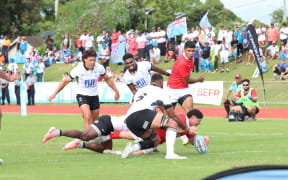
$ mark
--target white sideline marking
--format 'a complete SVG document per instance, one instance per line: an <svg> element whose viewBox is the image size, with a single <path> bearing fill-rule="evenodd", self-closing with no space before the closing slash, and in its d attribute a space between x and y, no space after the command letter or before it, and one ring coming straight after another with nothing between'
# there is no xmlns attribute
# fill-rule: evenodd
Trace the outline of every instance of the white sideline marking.
<svg viewBox="0 0 288 180"><path fill-rule="evenodd" d="M267 135L272 136L279 136L288 135L288 133L269 133L271 134L267 133L232 133L216 132L209 132L209 134L216 135L214 134L218 135L231 136L269 136Z"/></svg>
<svg viewBox="0 0 288 180"><path fill-rule="evenodd" d="M271 151L258 151L256 150L252 151L254 150L250 151L246 150L247 151L238 151L224 152L216 152L212 153L214 152L210 153L209 151L209 154L229 154L244 153L258 153L269 152L273 152Z"/></svg>

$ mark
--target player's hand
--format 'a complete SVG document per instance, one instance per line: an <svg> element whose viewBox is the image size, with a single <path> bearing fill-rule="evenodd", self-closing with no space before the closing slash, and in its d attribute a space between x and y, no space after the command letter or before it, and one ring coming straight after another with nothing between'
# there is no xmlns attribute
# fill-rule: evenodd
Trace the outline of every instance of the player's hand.
<svg viewBox="0 0 288 180"><path fill-rule="evenodd" d="M116 101L118 101L120 96L119 92L117 92L119 91L115 92L114 99Z"/></svg>
<svg viewBox="0 0 288 180"><path fill-rule="evenodd" d="M209 142L209 137L207 136L202 137L204 138L204 142L208 148Z"/></svg>
<svg viewBox="0 0 288 180"><path fill-rule="evenodd" d="M197 127L195 126L191 126L190 128L189 126L187 133L192 136L196 136L197 132Z"/></svg>
<svg viewBox="0 0 288 180"><path fill-rule="evenodd" d="M54 93L48 97L48 101L51 102L56 96L56 94Z"/></svg>
<svg viewBox="0 0 288 180"><path fill-rule="evenodd" d="M198 82L203 82L205 79L203 75L201 75L203 74L199 75L198 80Z"/></svg>

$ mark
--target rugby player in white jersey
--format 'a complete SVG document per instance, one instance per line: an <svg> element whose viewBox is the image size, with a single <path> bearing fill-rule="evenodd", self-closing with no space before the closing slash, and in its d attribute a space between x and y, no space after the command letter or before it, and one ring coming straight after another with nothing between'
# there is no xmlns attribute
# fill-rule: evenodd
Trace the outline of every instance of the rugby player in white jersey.
<svg viewBox="0 0 288 180"><path fill-rule="evenodd" d="M182 157L174 153L174 146L176 138L178 128L180 132L186 132L192 136L196 134L197 128L193 126L194 127L188 127L175 112L173 108L169 97L163 89L163 77L159 74L153 74L151 78L151 83L137 91L134 97L133 102L126 115L126 123L129 130L135 135L143 139L144 140L134 145L130 142L128 143L122 154L122 158L126 158L134 152L145 149L156 147L159 143L159 141L153 141L153 139L160 139L158 135L155 133L154 129L166 129L166 159L184 159L187 157ZM166 115L160 112L156 112L155 110L158 106L162 111L162 112L166 112Z"/></svg>
<svg viewBox="0 0 288 180"><path fill-rule="evenodd" d="M48 100L50 101L55 98L58 93L70 82L76 77L77 83L76 96L84 121L84 128L89 127L95 120L99 118L99 110L100 106L98 92L98 81L100 74L104 79L109 87L113 89L115 93L114 98L116 102L119 98L119 92L114 83L108 76L105 71L104 67L96 62L96 52L93 50L88 50L83 53L82 59L83 63L81 63L71 71L70 75L63 79L58 86L52 95L49 96Z"/></svg>
<svg viewBox="0 0 288 180"><path fill-rule="evenodd" d="M171 76L169 75L171 74L147 61L135 62L133 55L128 53L123 56L123 58L124 64L127 69L125 72L124 76L124 80L127 85L133 94L134 95L137 91L139 89L150 84L151 79L151 75L150 71L154 71L164 75Z"/></svg>

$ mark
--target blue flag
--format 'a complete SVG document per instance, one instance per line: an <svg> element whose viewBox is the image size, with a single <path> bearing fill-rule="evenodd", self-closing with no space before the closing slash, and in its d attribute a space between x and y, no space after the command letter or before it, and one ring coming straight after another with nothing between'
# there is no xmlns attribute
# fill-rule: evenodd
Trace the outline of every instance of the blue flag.
<svg viewBox="0 0 288 180"><path fill-rule="evenodd" d="M208 27L212 27L212 31L214 31L214 28L210 23L208 19L208 17L209 9L202 18L199 23L199 25L204 31L208 30Z"/></svg>
<svg viewBox="0 0 288 180"><path fill-rule="evenodd" d="M120 43L116 43L112 44L111 57L112 62L113 64L116 63L124 63L122 57L125 55L126 43L122 43L124 42Z"/></svg>
<svg viewBox="0 0 288 180"><path fill-rule="evenodd" d="M167 28L167 35L168 39L172 38L174 36L181 35L185 33L187 33L187 28L186 17L181 17L183 18L180 18L169 24Z"/></svg>

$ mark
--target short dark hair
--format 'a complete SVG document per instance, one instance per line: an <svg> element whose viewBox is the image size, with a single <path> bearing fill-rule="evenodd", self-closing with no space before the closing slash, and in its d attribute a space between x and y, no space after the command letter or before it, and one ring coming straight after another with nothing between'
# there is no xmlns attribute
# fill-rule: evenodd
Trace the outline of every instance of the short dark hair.
<svg viewBox="0 0 288 180"><path fill-rule="evenodd" d="M184 46L184 49L189 48L195 48L195 43L192 41L187 41Z"/></svg>
<svg viewBox="0 0 288 180"><path fill-rule="evenodd" d="M245 79L241 81L243 82L241 83L248 82L248 84L250 84L250 80L249 79Z"/></svg>
<svg viewBox="0 0 288 180"><path fill-rule="evenodd" d="M163 76L161 74L157 73L156 73L152 75L151 78L151 82L156 82L163 81Z"/></svg>
<svg viewBox="0 0 288 180"><path fill-rule="evenodd" d="M97 57L97 54L95 50L91 49L84 51L83 56L82 54L82 59L84 63L84 59L87 59L89 57Z"/></svg>
<svg viewBox="0 0 288 180"><path fill-rule="evenodd" d="M187 114L187 117L190 118L193 116L196 116L197 118L202 119L204 117L202 112L200 110L196 109L194 109L190 110Z"/></svg>
<svg viewBox="0 0 288 180"><path fill-rule="evenodd" d="M125 59L133 58L134 60L134 56L132 54L128 53L123 56L123 61L127 60Z"/></svg>

